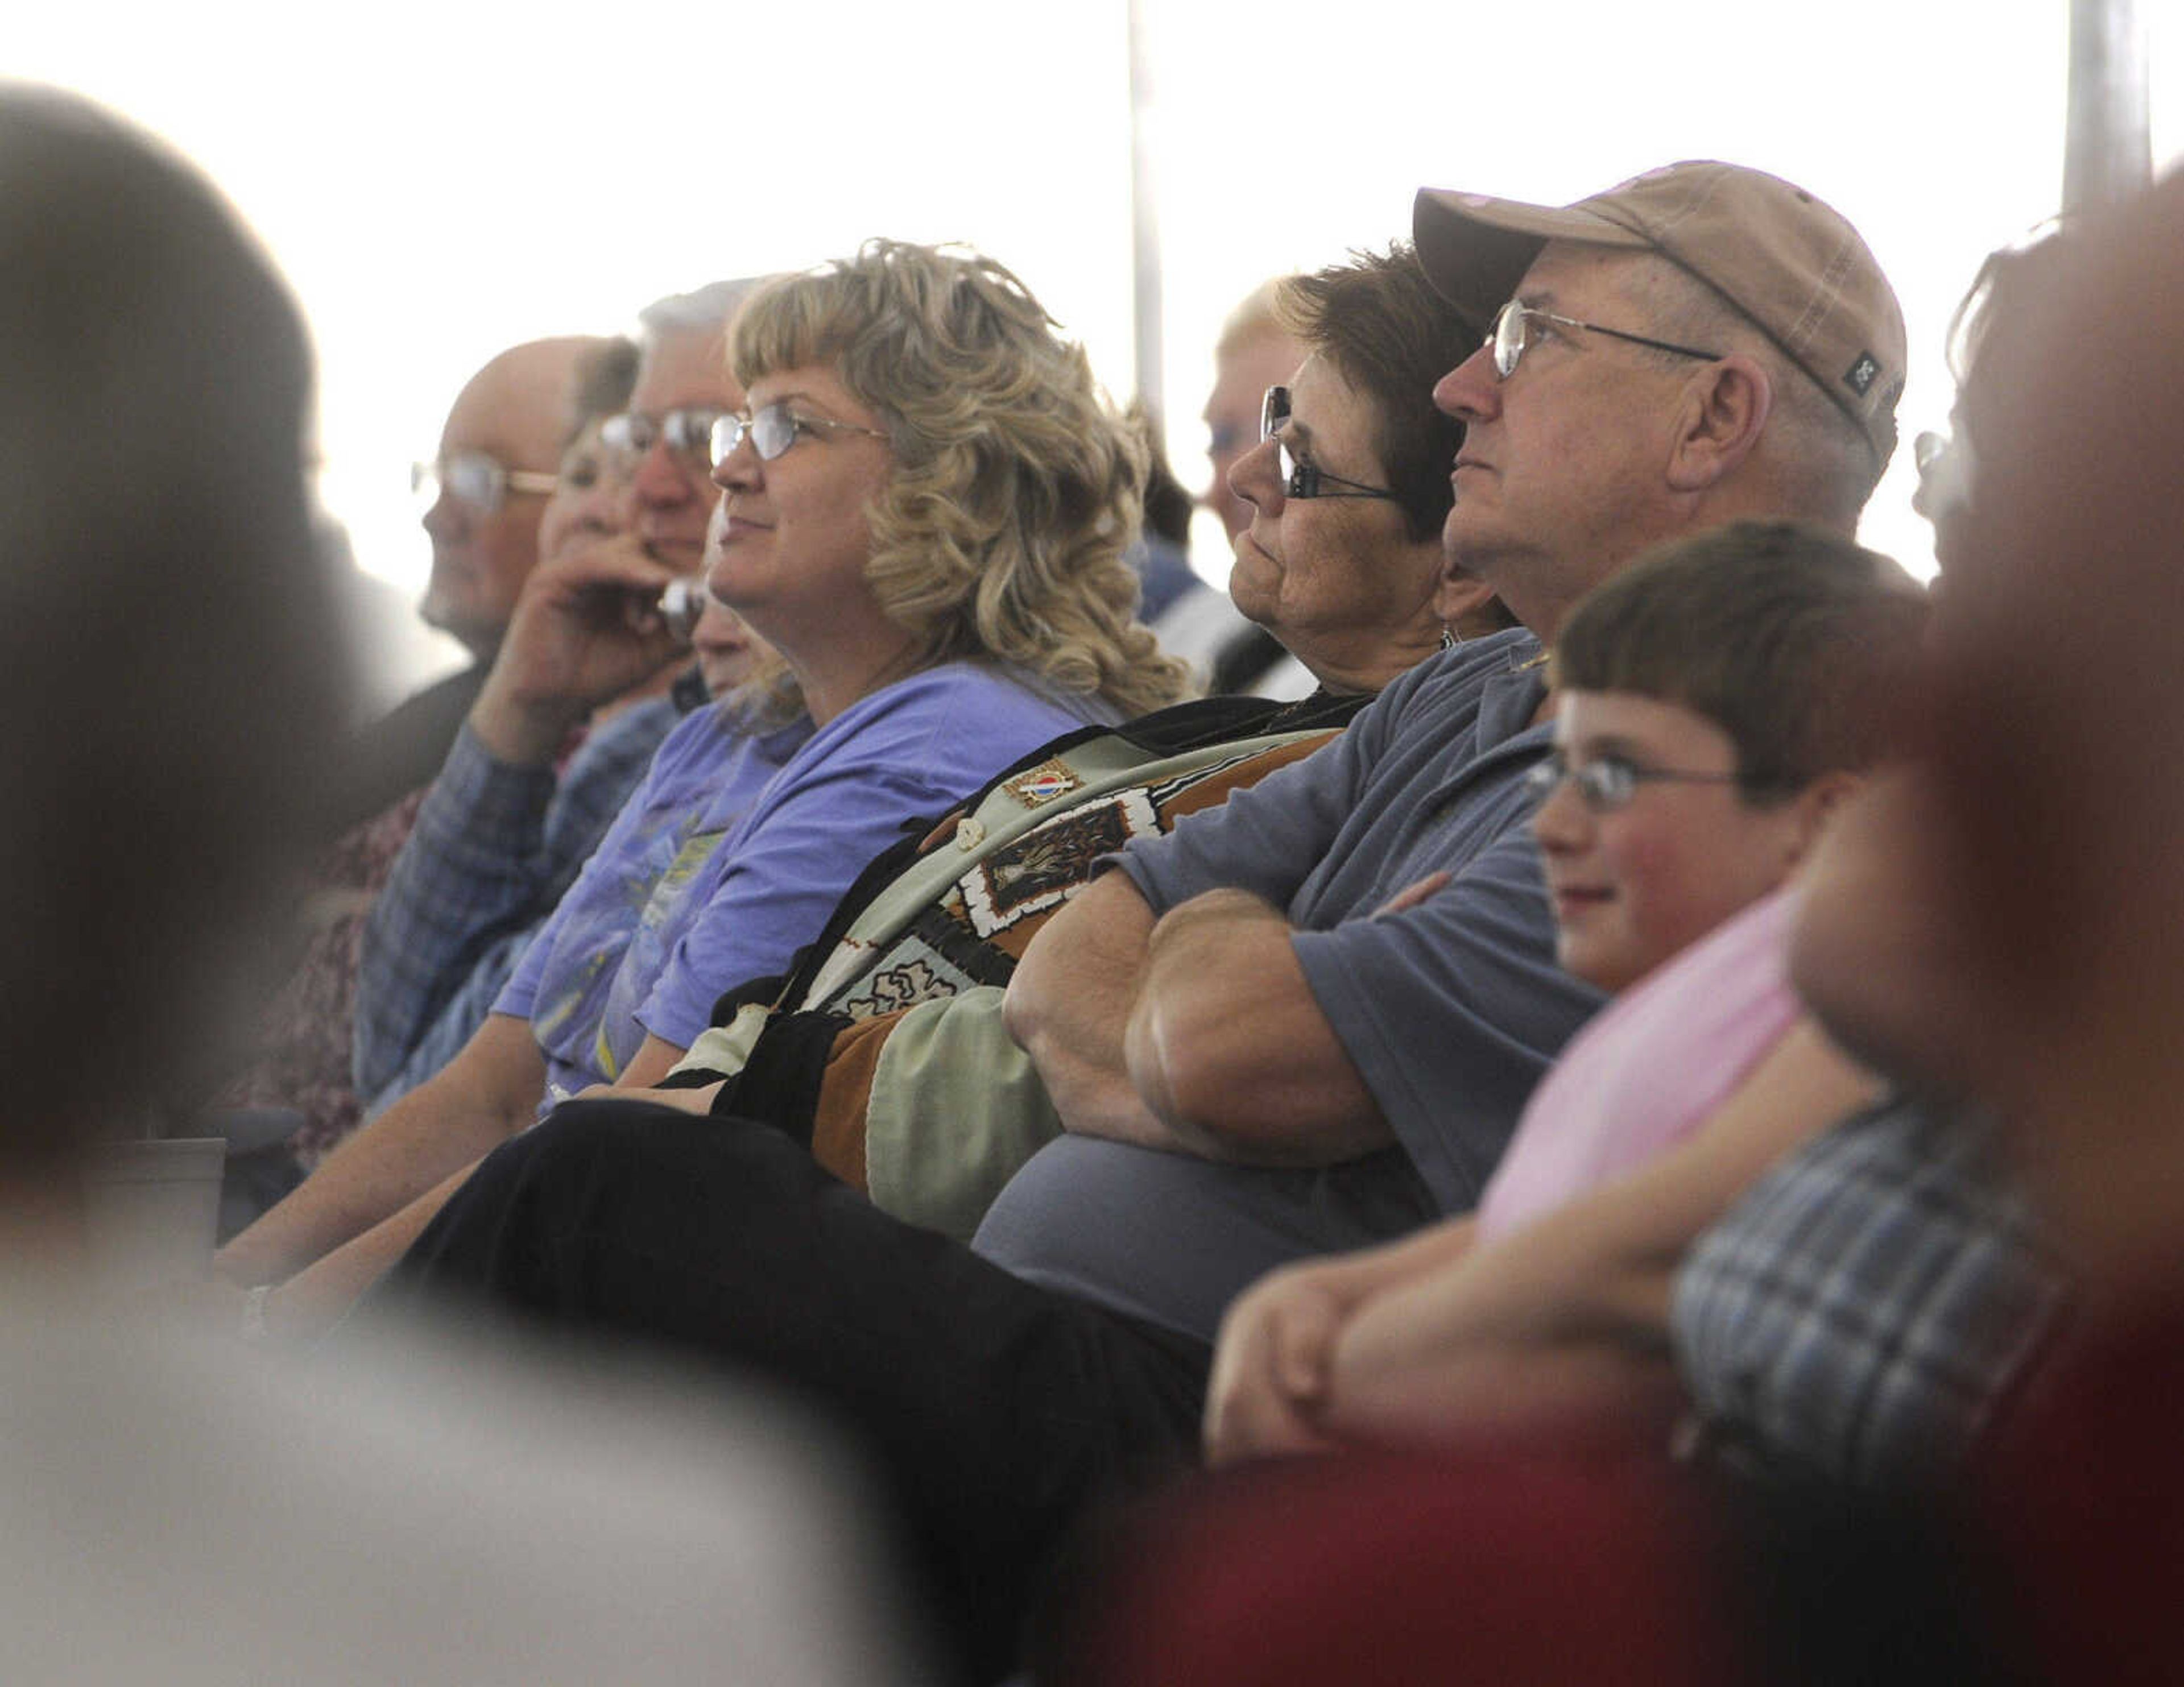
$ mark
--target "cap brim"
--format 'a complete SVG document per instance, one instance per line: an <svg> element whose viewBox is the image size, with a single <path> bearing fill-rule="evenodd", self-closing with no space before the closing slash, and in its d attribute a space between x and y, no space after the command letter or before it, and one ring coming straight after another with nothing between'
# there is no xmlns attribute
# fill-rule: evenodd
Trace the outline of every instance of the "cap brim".
<svg viewBox="0 0 2184 1687"><path fill-rule="evenodd" d="M1479 322L1486 322L1514 293L1522 277L1548 240L1561 239L1624 248L1644 249L1652 242L1580 206L1546 207L1457 192L1421 188L1414 201L1413 237L1419 260L1434 287L1451 303Z"/></svg>

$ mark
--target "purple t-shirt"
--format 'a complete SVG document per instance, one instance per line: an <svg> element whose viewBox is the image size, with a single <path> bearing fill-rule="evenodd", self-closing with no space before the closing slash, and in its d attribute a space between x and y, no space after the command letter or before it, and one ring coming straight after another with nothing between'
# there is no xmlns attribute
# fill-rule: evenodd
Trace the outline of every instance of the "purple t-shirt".
<svg viewBox="0 0 2184 1687"><path fill-rule="evenodd" d="M686 719L663 743L648 775L497 1002L494 1011L527 1018L549 1064L546 1107L591 1083L613 1082L651 1033L684 1048L707 1026L713 1002L732 986L783 972L797 949L814 937L855 875L910 822L934 816L1010 763L1065 731L1114 716L1100 701L1043 691L1003 669L960 661L927 671L872 693L816 731L787 753L777 736L744 737L715 709Z"/></svg>

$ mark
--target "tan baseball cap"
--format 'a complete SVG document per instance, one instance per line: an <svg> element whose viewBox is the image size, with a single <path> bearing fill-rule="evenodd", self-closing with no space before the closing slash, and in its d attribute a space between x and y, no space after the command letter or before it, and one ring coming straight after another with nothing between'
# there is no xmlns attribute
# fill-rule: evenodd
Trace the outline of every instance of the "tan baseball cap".
<svg viewBox="0 0 2184 1687"><path fill-rule="evenodd" d="M1447 190L1421 189L1415 201L1413 226L1417 253L1437 291L1480 320L1489 320L1510 298L1543 245L1551 238L1658 253L1710 287L1815 381L1858 427L1883 465L1897 444L1895 408L1903 390L1907 355L1905 327L1895 294L1864 241L1845 219L1807 191L1759 170L1715 161L1686 161L1658 169L1568 207L1551 208Z"/></svg>

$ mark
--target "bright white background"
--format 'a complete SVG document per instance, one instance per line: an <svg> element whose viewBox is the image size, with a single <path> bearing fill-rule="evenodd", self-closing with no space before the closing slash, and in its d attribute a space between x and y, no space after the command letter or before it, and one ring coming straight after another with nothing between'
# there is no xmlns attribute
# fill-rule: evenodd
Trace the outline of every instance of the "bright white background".
<svg viewBox="0 0 2184 1687"><path fill-rule="evenodd" d="M427 555L405 495L408 462L432 453L446 404L471 370L503 345L543 332L621 330L649 298L720 276L808 265L874 234L975 242L1013 266L1087 346L1118 397L1132 388L1128 97L1124 0L729 4L500 4L385 0L336 8L220 0L20 8L8 25L6 74L77 88L163 133L219 180L283 266L309 315L320 357L322 493L367 570L415 595ZM1149 119L1164 264L1167 443L1185 483L1203 481L1201 403L1221 318L1261 278L1407 233L1412 192L1426 183L1560 203L1675 158L1721 156L1794 178L1836 205L1862 229L1902 294L1914 349L1903 437L1944 423L1951 397L1939 350L1949 314L1983 254L2055 210L2060 193L2068 0L1664 0L1488 5L1451 0L1144 0L1155 100ZM2184 18L2150 3L2156 168L2184 148ZM1923 573L1932 568L1925 526L1910 514L1908 443L1869 512L1864 537ZM1226 565L1201 525L1195 560L1217 579Z"/></svg>

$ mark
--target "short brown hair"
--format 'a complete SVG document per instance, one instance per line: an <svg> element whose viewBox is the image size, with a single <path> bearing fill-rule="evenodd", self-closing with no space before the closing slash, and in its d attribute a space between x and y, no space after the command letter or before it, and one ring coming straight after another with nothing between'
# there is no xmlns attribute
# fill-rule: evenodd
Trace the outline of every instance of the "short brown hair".
<svg viewBox="0 0 2184 1687"><path fill-rule="evenodd" d="M1349 263L1289 278L1279 286L1278 305L1282 321L1312 350L1326 357L1351 386L1368 398L1375 413L1374 447L1414 541L1438 534L1453 502L1450 475L1463 430L1461 423L1436 409L1430 396L1440 378L1477 349L1482 331L1434 289L1410 244L1397 242L1384 254L1354 251Z"/></svg>
<svg viewBox="0 0 2184 1687"><path fill-rule="evenodd" d="M1787 797L1828 771L1868 768L1899 747L1900 716L1918 671L1929 600L1924 590L1892 560L1807 523L1741 521L1665 544L1646 554L1586 595L1564 625L1554 652L1555 683L1563 689L1630 693L1687 708L1714 722L1732 739L1747 799Z"/></svg>

